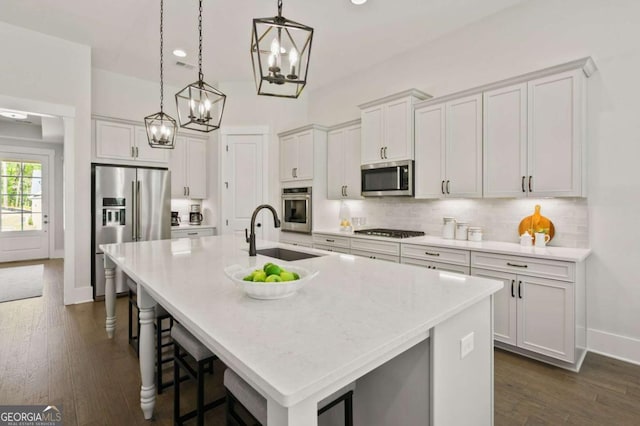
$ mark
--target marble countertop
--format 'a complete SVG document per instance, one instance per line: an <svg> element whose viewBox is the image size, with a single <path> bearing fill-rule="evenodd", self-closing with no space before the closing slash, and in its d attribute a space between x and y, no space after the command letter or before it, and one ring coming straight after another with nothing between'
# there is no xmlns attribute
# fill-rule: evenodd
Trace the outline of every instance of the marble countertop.
<svg viewBox="0 0 640 426"><path fill-rule="evenodd" d="M474 251L502 254L523 256L555 260L574 262L580 262L586 259L591 253L591 249L548 246L541 248L532 246L528 247L521 246L517 243L493 241L486 241L476 242L461 240L444 239L440 237L427 235L425 236L405 238L394 238L374 236L369 236L362 234L356 234L351 231L347 232L334 229L325 229L321 230L313 230L314 234L322 234L387 241L405 244L410 244L425 245Z"/></svg>
<svg viewBox="0 0 640 426"><path fill-rule="evenodd" d="M102 245L105 254L208 347L261 393L269 396L285 407L293 405L312 395L316 395L337 384L346 384L428 337L431 328L495 293L504 285L499 281L448 273L412 266L382 262L350 255L331 253L279 243L258 241L258 248L285 247L293 250L318 253L324 256L292 262L320 274L290 298L265 301L250 299L223 273L224 268L235 264L245 267L259 267L275 259L263 256L249 257L244 238L228 235L195 239L165 240ZM289 262L276 260L277 264L285 265Z"/></svg>

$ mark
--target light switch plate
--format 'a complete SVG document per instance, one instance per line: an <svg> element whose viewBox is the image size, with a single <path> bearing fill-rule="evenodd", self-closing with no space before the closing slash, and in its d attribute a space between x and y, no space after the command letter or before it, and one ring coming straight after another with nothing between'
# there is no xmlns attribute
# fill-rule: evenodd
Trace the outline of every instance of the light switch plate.
<svg viewBox="0 0 640 426"><path fill-rule="evenodd" d="M474 347L474 332L471 332L471 333L462 338L460 342L460 355L461 359L464 359L469 353L473 351Z"/></svg>

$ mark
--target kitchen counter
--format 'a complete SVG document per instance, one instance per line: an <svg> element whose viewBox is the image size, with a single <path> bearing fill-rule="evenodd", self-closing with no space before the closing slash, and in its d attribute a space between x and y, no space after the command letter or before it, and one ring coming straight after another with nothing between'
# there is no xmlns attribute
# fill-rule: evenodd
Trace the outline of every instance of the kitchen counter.
<svg viewBox="0 0 640 426"><path fill-rule="evenodd" d="M316 230L312 232L315 234L323 234L355 238L359 238L375 240L395 242L403 244L411 244L435 246L439 247L460 249L472 251L525 256L538 258L574 262L580 262L586 259L591 253L590 249L573 248L549 246L542 248L532 246L528 247L524 247L517 243L490 241L475 242L463 240L459 240L445 239L440 237L425 235L425 236L405 238L394 238L374 236L370 236L362 234L356 234L351 231L347 232L332 229L328 230Z"/></svg>
<svg viewBox="0 0 640 426"><path fill-rule="evenodd" d="M290 298L262 301L250 299L224 275L224 268L233 264L253 268L275 259L263 256L249 257L244 238L229 235L191 240L166 240L104 245L107 286L107 332L111 337L116 326L112 272L117 265L138 284L138 301L142 326L140 356L142 376L141 405L146 418L151 418L155 404L153 332L153 321L146 321L157 302L267 399L269 425L316 425L316 402L350 382L357 381L356 398L362 416L372 416L373 407L380 407L380 398L399 392L409 399L406 367L418 362L405 353L417 350L422 364L412 367L428 373L429 384L418 384L417 396L426 393L430 400L412 405L420 412L430 411L435 424L452 424L453 419L476 424L492 424L493 335L491 297L504 285L496 280L468 277L398 264L390 264L353 256L333 254L277 243L258 241L257 247L285 247L294 250L319 253L324 256L294 262L296 266L319 271L319 275ZM429 421L424 413L411 419L403 407L399 415L403 424L424 424ZM465 358L460 356L460 339L471 336L476 346ZM367 424L384 424L384 418L367 418Z"/></svg>

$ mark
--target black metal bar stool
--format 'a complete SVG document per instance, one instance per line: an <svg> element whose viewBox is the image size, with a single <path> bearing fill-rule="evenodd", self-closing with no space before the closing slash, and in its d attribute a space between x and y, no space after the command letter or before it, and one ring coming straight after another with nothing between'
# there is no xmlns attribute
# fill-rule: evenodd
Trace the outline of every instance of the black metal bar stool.
<svg viewBox="0 0 640 426"><path fill-rule="evenodd" d="M174 408L174 425L178 426L184 424L182 423L197 416L197 426L204 426L204 413L209 410L223 404L226 399L224 396L205 405L204 402L204 377L206 372L213 372L213 361L217 357L210 351L180 324L175 322L170 333L174 343ZM197 381L197 404L196 409L185 414L180 414L180 369L184 369L191 378ZM187 358L191 358L196 364L196 370L190 365Z"/></svg>
<svg viewBox="0 0 640 426"><path fill-rule="evenodd" d="M224 373L224 385L226 389L227 395L226 413L227 417L227 425L233 425L248 426L237 413L235 409L236 404L242 406L249 414L254 422L263 426L267 426L267 400L232 370L227 368ZM344 401L344 418L345 426L353 426L353 411L352 398L356 383L352 383L335 392L322 400L318 404L318 416L340 403Z"/></svg>

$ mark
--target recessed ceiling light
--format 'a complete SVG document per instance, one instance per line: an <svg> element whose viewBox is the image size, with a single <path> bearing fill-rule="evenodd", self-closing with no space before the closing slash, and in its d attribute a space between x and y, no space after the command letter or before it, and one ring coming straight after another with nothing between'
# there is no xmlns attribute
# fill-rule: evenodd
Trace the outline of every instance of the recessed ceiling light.
<svg viewBox="0 0 640 426"><path fill-rule="evenodd" d="M18 120L22 120L27 119L28 115L23 113L14 112L6 111L2 111L1 110L0 115L4 117Z"/></svg>
<svg viewBox="0 0 640 426"><path fill-rule="evenodd" d="M184 50L180 49L176 49L172 51L174 56L182 58L187 56L187 54Z"/></svg>
<svg viewBox="0 0 640 426"><path fill-rule="evenodd" d="M361 5L365 3L366 3L367 0L351 0L351 2L355 5Z"/></svg>

